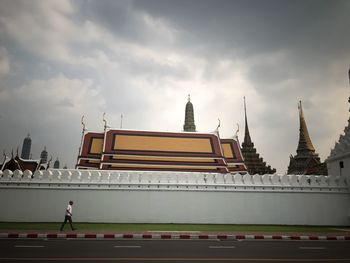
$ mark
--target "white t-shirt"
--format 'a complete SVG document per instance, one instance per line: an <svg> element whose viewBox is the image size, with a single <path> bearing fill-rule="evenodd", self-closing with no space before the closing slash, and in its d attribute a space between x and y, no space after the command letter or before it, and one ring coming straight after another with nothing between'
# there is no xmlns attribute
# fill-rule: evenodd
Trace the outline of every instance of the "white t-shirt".
<svg viewBox="0 0 350 263"><path fill-rule="evenodd" d="M69 203L66 210L66 216L72 216L72 207Z"/></svg>

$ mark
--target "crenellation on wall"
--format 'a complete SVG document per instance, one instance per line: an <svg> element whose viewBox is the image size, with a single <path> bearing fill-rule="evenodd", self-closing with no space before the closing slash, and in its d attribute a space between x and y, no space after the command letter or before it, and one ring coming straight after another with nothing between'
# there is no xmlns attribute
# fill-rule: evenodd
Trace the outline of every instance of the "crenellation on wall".
<svg viewBox="0 0 350 263"><path fill-rule="evenodd" d="M56 187L61 187L68 184L75 187L95 187L108 186L108 188L115 187L126 187L132 189L154 189L152 188L169 190L178 189L185 189L223 190L221 189L232 191L244 189L248 191L252 189L259 191L303 191L307 190L318 191L324 191L326 188L329 192L336 191L342 191L349 192L348 185L344 177L337 176L297 175L281 175L275 174L271 175L267 174L263 175L237 174L192 173L157 172L123 171L83 170L61 170L54 169L45 171L36 171L33 175L28 171L13 171L5 170L0 178L0 187L3 188L14 184L19 185L23 184L29 188L34 186L45 186L49 184Z"/></svg>

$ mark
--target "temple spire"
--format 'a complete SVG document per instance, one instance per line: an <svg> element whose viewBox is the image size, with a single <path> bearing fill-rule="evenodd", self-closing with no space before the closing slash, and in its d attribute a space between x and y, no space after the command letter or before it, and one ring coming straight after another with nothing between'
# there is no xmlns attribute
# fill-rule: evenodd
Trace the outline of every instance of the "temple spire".
<svg viewBox="0 0 350 263"><path fill-rule="evenodd" d="M289 164L288 169L288 174L322 174L327 175L327 168L325 164L320 161L320 158L316 152L314 147L311 141L304 116L302 105L302 103L300 100L298 106L299 114L299 120L300 124L299 131L299 139L298 146L296 151L297 153L295 156L291 155Z"/></svg>
<svg viewBox="0 0 350 263"><path fill-rule="evenodd" d="M188 101L186 105L185 112L185 122L183 128L184 131L190 132L194 132L196 131L196 127L194 121L194 113L193 106L190 100L190 95L188 95Z"/></svg>
<svg viewBox="0 0 350 263"><path fill-rule="evenodd" d="M299 141L297 151L298 154L302 154L314 153L315 151L314 147L311 141L307 127L303 112L302 106L302 102L300 100L299 103L298 107L299 111L299 120L300 124L299 133Z"/></svg>
<svg viewBox="0 0 350 263"><path fill-rule="evenodd" d="M252 143L249 131L247 119L246 105L246 101L244 96L244 105L245 121L245 130L244 143L248 145L248 144L250 145Z"/></svg>
<svg viewBox="0 0 350 263"><path fill-rule="evenodd" d="M250 136L247 119L246 105L245 96L244 98L244 102L245 122L245 133L244 140L242 144L242 149L241 149L245 164L250 175L251 174L272 174L276 172L276 169L272 168L271 167L271 166L266 164L266 163L260 155L255 148Z"/></svg>

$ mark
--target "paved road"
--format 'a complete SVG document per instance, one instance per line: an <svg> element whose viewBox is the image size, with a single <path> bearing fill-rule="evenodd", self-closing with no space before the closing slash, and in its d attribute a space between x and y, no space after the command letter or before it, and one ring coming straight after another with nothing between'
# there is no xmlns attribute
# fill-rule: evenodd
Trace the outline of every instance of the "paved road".
<svg viewBox="0 0 350 263"><path fill-rule="evenodd" d="M203 240L110 240L17 240L6 239L8 240L0 240L0 262L93 262L134 262L138 263L143 262L285 262L350 262L350 241L344 241L235 241Z"/></svg>

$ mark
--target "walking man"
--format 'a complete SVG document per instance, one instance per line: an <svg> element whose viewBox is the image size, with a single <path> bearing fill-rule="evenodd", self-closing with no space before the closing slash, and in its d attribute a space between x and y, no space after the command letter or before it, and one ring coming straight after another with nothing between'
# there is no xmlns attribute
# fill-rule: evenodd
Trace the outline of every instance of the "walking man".
<svg viewBox="0 0 350 263"><path fill-rule="evenodd" d="M63 229L67 221L69 221L70 225L72 230L74 231L75 229L72 224L72 209L73 201L69 201L69 203L66 209L64 222L63 222L61 226L60 231L63 231Z"/></svg>

